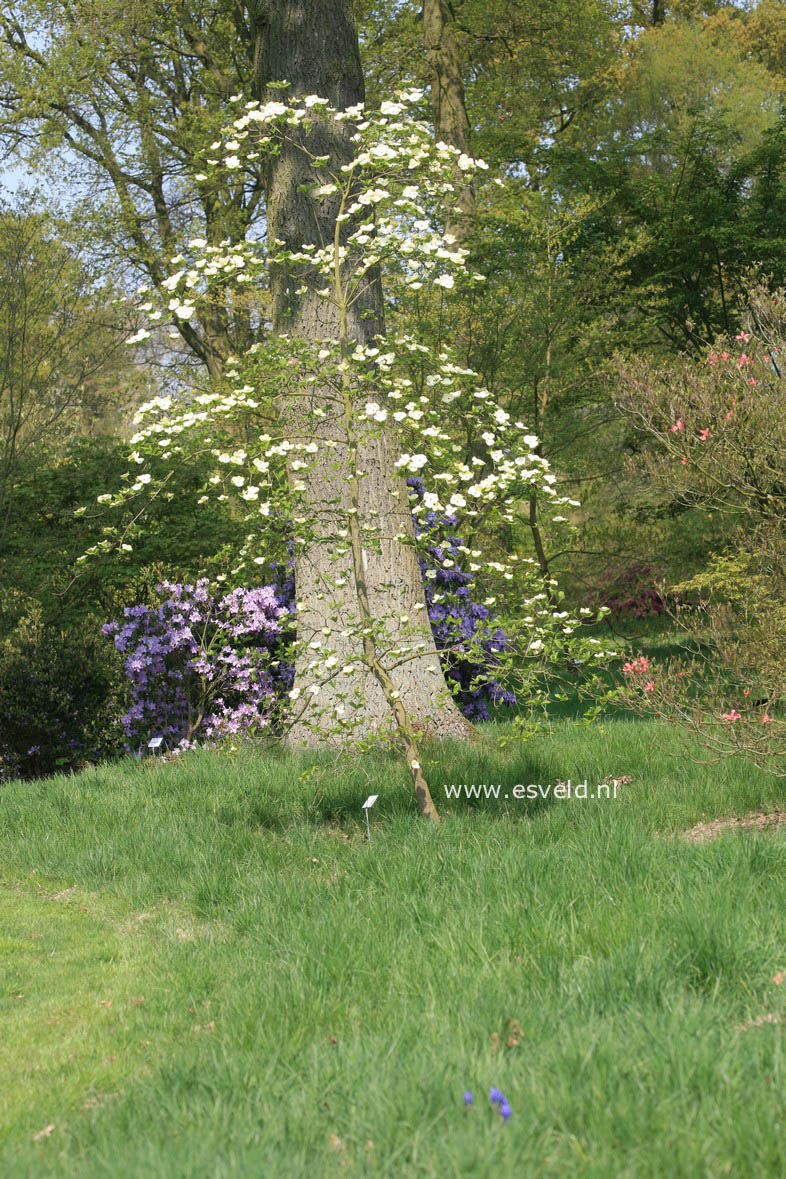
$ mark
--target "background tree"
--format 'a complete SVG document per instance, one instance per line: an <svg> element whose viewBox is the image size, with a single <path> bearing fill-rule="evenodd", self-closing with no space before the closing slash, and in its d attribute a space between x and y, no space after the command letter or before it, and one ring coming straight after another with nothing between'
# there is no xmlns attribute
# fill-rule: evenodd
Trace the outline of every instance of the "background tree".
<svg viewBox="0 0 786 1179"><path fill-rule="evenodd" d="M236 5L215 4L210 0L178 0L169 6L146 0L130 5L118 0L79 0L75 4L54 0L5 4L0 14L0 133L6 147L22 153L35 166L60 178L64 158L68 159L71 186L81 191L92 212L95 232L108 259L159 289L177 266L176 258L188 236L206 238L210 243L243 241L261 217L264 185L251 163L231 183L216 188L194 162L197 153L220 128L224 105L234 93L258 96L262 82L266 6L258 0ZM215 284L213 304L204 307L199 322L178 321L177 329L191 353L215 376L221 375L227 356L251 343L256 323L243 303L224 298Z"/></svg>
<svg viewBox="0 0 786 1179"><path fill-rule="evenodd" d="M416 552L398 537L412 537L412 523L403 483L394 466L397 455L392 439L385 432L351 449L334 397L315 392L314 399L283 410L295 437L312 435L335 442L333 463L319 462L307 473L306 507L317 528L309 543L296 551L295 562L300 653L296 670L296 687L312 656L307 645L327 627L339 661L352 664L362 653L351 617L337 623L325 594L326 582L340 574L352 589L347 595L349 614L369 609L372 616L415 618L418 606L425 617L425 598ZM349 5L322 2L317 13L313 4L292 1L279 5L270 20L269 74L289 80L295 96L320 95L343 111L364 101L364 89L356 34ZM272 157L268 193L268 225L270 236L297 254L306 242L333 242L338 230L336 219L340 209L337 195L312 196L317 174L309 160L327 156L325 167L336 174L352 155L351 124L333 124L331 132L309 130L307 151L301 135ZM345 333L350 341L368 342L385 331L379 277L372 274L364 292L351 306L348 322L339 322L339 313L302 280L278 265L272 276L274 327L303 339L337 338ZM412 660L399 672L395 687L416 727L440 736L467 735L468 726L447 692L431 633L424 626L421 641L425 644L422 658ZM369 650L363 657L371 661L363 690L364 726L371 733L390 724L390 711L381 675L374 672L375 654ZM346 517L363 532L380 530L382 541L363 550L365 565L358 566L351 547L340 569L335 564L335 535ZM294 730L293 739L312 741L320 732L305 728ZM342 492L334 510L329 508L339 487ZM347 631L344 650L340 645L342 631Z"/></svg>
<svg viewBox="0 0 786 1179"><path fill-rule="evenodd" d="M145 386L144 376L124 345L129 331L129 312L121 312L95 268L64 240L68 225L47 212L28 212L20 201L17 206L0 206L0 479L0 553L7 528L15 486L22 467L33 453L51 452L60 443L78 434L107 432L121 424Z"/></svg>

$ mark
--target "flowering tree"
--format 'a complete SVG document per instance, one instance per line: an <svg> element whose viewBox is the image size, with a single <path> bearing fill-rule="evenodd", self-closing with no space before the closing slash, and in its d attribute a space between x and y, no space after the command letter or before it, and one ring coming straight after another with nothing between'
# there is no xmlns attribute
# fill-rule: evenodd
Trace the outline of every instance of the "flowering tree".
<svg viewBox="0 0 786 1179"><path fill-rule="evenodd" d="M202 165L230 185L247 164L269 167L267 245L224 248L192 240L190 260L168 278L169 305L151 311L158 321L188 319L231 274L240 286L271 273L272 329L229 369L229 384L182 403L159 397L142 409L133 460L143 466L151 450L180 463L195 453L212 455L216 465L201 502L235 493L247 512L248 532L233 573L265 558L285 536L293 547L298 619L295 680L290 696L290 739L299 744L338 744L393 734L406 755L422 814L437 818L418 752L422 734L466 736L471 732L445 681L429 622L418 555L433 545L433 514L450 515L458 527L499 516L513 524L516 506L535 487L556 504L555 477L537 453L538 439L492 400L473 371L458 365L447 350L434 354L414 337L385 331L381 273L387 275L389 303L402 302L427 283L448 292L458 283L483 280L465 272L466 251L438 227L459 171L469 179L486 165L441 142L409 114L420 93L406 91L368 115L359 100L360 74L331 57L332 40L315 54L347 105L338 109L318 93L304 93L298 62L313 60L302 44L315 34L299 26L301 57L290 61L290 97L238 105L231 126ZM533 560L513 553L481 565L481 550L467 550L471 571L484 573L490 607L514 586L522 617L507 622L509 668L530 668L544 656L583 648L576 622L554 607L553 586L545 586ZM304 7L288 3L273 20L272 56L293 37L284 17ZM428 485L412 516L404 477L418 475ZM121 498L147 494L152 475L145 470L120 493ZM460 639L465 655L489 642L488 627ZM466 430L482 440L484 455L465 460ZM410 375L411 358L418 358L423 379L417 390Z"/></svg>

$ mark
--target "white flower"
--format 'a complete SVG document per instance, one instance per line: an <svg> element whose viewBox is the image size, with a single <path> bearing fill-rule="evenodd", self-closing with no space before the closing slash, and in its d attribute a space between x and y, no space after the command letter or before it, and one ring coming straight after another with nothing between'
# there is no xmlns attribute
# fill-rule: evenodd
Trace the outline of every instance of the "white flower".
<svg viewBox="0 0 786 1179"><path fill-rule="evenodd" d="M289 108L284 104L279 102L271 101L266 104L261 108L259 113L265 119L287 113Z"/></svg>
<svg viewBox="0 0 786 1179"><path fill-rule="evenodd" d="M462 171L466 171L472 168L474 163L473 159L464 153L461 153L457 162L459 167Z"/></svg>
<svg viewBox="0 0 786 1179"><path fill-rule="evenodd" d="M139 331L127 339L126 342L129 345L133 345L142 341L150 337L150 332L144 329L140 329Z"/></svg>
<svg viewBox="0 0 786 1179"><path fill-rule="evenodd" d="M442 287L446 289L450 289L454 287L455 281L452 275L444 274L439 276L434 280L434 284Z"/></svg>
<svg viewBox="0 0 786 1179"><path fill-rule="evenodd" d="M231 155L226 157L224 162L227 169L232 170L239 169L240 163L239 158L235 155Z"/></svg>

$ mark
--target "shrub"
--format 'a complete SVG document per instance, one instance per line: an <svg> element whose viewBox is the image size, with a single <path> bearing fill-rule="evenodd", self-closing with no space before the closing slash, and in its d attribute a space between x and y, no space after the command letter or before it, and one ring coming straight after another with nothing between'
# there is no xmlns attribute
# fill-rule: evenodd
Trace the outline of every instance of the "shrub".
<svg viewBox="0 0 786 1179"><path fill-rule="evenodd" d="M427 607L436 645L440 652L446 678L464 715L471 720L489 720L489 706L495 704L515 704L515 693L505 689L494 677L494 668L499 654L507 649L508 643L504 630L495 624L491 610L473 597L473 575L460 567L466 547L455 533L456 517L429 512L415 517L416 534L428 533L433 540L419 560L424 582ZM422 498L424 486L420 478L410 477L407 482L414 499Z"/></svg>
<svg viewBox="0 0 786 1179"><path fill-rule="evenodd" d="M67 632L43 623L39 606L32 606L0 645L0 779L16 776L33 777L75 769L92 760L112 756L120 752L119 725L123 687L122 676L116 659L102 640L99 623L85 622L80 629Z"/></svg>
<svg viewBox="0 0 786 1179"><path fill-rule="evenodd" d="M704 569L674 590L685 598L675 611L677 625L685 634L685 654L681 660L626 663L621 696L635 710L672 720L695 742L718 756L741 753L775 773L786 774L786 488L782 460L786 445L786 388L782 363L786 350L786 294L760 287L750 290L747 326L733 339L718 339L701 360L686 358L666 366L630 362L621 369L620 403L624 411L653 444L645 463L649 472L683 504L696 504L731 521L727 548L709 558Z"/></svg>
<svg viewBox="0 0 786 1179"><path fill-rule="evenodd" d="M254 735L266 730L274 719L277 689L291 686L292 667L282 659L282 631L289 612L271 585L253 589L239 588L220 596L202 578L193 585L164 582L158 587L159 605L126 607L123 622L106 623L103 630L125 658L125 671L131 686L131 703L122 720L129 749L139 749L158 736L167 748L181 750L201 739L214 740L227 735Z"/></svg>

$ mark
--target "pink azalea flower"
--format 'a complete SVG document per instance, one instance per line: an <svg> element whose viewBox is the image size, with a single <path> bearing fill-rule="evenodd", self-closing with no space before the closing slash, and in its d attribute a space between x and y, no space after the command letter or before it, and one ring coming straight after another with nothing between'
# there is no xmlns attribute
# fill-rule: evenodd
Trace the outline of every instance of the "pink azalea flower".
<svg viewBox="0 0 786 1179"><path fill-rule="evenodd" d="M635 659L624 664L623 669L623 674L643 674L647 672L650 666L650 661L646 656L640 655Z"/></svg>
<svg viewBox="0 0 786 1179"><path fill-rule="evenodd" d="M771 723L771 718L768 713L765 712L761 718L761 724L763 725Z"/></svg>
<svg viewBox="0 0 786 1179"><path fill-rule="evenodd" d="M724 361L728 361L730 357L730 353L727 351L723 351L721 354L721 359Z"/></svg>
<svg viewBox="0 0 786 1179"><path fill-rule="evenodd" d="M748 380L748 384L754 386L756 386L758 383L757 379L751 376Z"/></svg>
<svg viewBox="0 0 786 1179"><path fill-rule="evenodd" d="M721 714L722 715L722 719L733 722L739 719L741 719L741 715L736 709L732 708L729 712Z"/></svg>
<svg viewBox="0 0 786 1179"><path fill-rule="evenodd" d="M683 457L680 461L681 461L681 465L686 465L688 461L687 457Z"/></svg>
<svg viewBox="0 0 786 1179"><path fill-rule="evenodd" d="M742 353L739 358L737 365L738 368L741 369L750 362L750 358L744 353Z"/></svg>
<svg viewBox="0 0 786 1179"><path fill-rule="evenodd" d="M713 366L717 364L718 360L718 356L716 352L711 352L708 356L708 364Z"/></svg>
<svg viewBox="0 0 786 1179"><path fill-rule="evenodd" d="M684 422L682 419L678 419L678 421L671 427L671 431L676 433L683 430L684 426Z"/></svg>
<svg viewBox="0 0 786 1179"><path fill-rule="evenodd" d="M709 428L706 428L699 432L699 436L700 440L704 442L707 441L711 433Z"/></svg>
<svg viewBox="0 0 786 1179"><path fill-rule="evenodd" d="M655 685L654 681L648 681L644 686L644 692L650 693L654 691Z"/></svg>
<svg viewBox="0 0 786 1179"><path fill-rule="evenodd" d="M737 334L735 338L738 340L745 342L749 341L750 336L747 332L743 331Z"/></svg>

